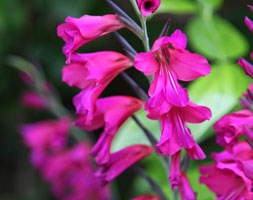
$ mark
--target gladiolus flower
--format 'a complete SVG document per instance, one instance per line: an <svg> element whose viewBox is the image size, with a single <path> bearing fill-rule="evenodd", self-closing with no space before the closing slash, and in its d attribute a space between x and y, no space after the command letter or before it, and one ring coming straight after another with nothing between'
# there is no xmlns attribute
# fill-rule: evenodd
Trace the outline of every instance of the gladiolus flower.
<svg viewBox="0 0 253 200"><path fill-rule="evenodd" d="M246 74L252 78L253 78L253 65L243 58L239 58L238 63L243 69ZM251 52L250 55L251 60L253 60L253 52Z"/></svg>
<svg viewBox="0 0 253 200"><path fill-rule="evenodd" d="M100 168L97 172L96 174L101 180L103 184L110 182L118 176L124 171L131 166L137 162L151 154L154 150L151 146L143 145L134 145L125 148L119 151L112 154L111 154L110 158L108 162L100 166Z"/></svg>
<svg viewBox="0 0 253 200"><path fill-rule="evenodd" d="M106 86L120 73L124 70L130 67L132 63L127 57L119 53L110 51L105 51L101 52L92 53L84 54L77 54L73 55L72 59L73 63L64 67L62 71L63 75L63 81L67 83L70 86L74 86L83 90L77 95L73 99L77 114L84 114L88 113L87 120L92 120L93 116L93 112L96 100L100 95Z"/></svg>
<svg viewBox="0 0 253 200"><path fill-rule="evenodd" d="M169 37L162 37L155 41L151 52L141 53L136 55L134 64L137 69L141 71L146 75L150 75L154 74L154 78L149 89L149 93L150 97L149 102L152 106L152 107L165 113L170 109L169 105L171 104L175 106L186 106L189 100L189 98L186 90L179 85L178 80L186 81L190 81L195 79L201 76L207 75L210 71L210 67L207 60L203 57L197 54L190 53L189 51L185 50L187 42L186 35L179 30L177 30Z"/></svg>
<svg viewBox="0 0 253 200"><path fill-rule="evenodd" d="M102 98L98 100L96 104L96 111L94 115L96 117L91 121L86 123L85 115L80 115L77 120L76 125L84 129L93 130L105 126L104 130L99 139L93 148L91 153L95 158L97 163L101 165L109 161L110 153L110 149L112 141L118 130L123 123L132 115L142 107L143 102L138 99L132 97L126 96L111 96L113 97Z"/></svg>
<svg viewBox="0 0 253 200"><path fill-rule="evenodd" d="M31 124L26 124L21 127L21 134L23 138L25 145L28 146L31 150L31 159L33 164L37 167L39 167L44 164L45 159L52 154L53 154L62 150L65 146L67 142L68 134L71 125L70 121L71 120L67 118L63 118L59 120L46 121L38 122Z"/></svg>
<svg viewBox="0 0 253 200"><path fill-rule="evenodd" d="M186 107L172 107L170 111L166 114L161 117L162 131L161 139L157 145L158 150L165 155L172 155L179 151L181 148L185 148L191 158L196 159L203 159L205 156L201 149L194 140L189 130L186 125L186 122L193 123L199 123L211 118L211 110L206 107L202 106L189 102Z"/></svg>
<svg viewBox="0 0 253 200"><path fill-rule="evenodd" d="M200 182L207 185L209 189L213 191L217 195L219 200L226 199L253 199L252 184L253 184L251 172L253 171L249 166L253 166L253 154L251 146L245 141L235 144L230 151L226 150L220 153L213 153L212 156L215 161L215 164L200 167L200 174L201 172Z"/></svg>
<svg viewBox="0 0 253 200"><path fill-rule="evenodd" d="M109 200L110 198L109 187L102 187L99 180L95 175L95 168L92 164L89 154L89 146L85 143L79 143L71 149L67 149L51 157L47 162L47 163L41 171L43 178L51 185L53 193L57 198L64 200L90 199Z"/></svg>
<svg viewBox="0 0 253 200"><path fill-rule="evenodd" d="M21 97L21 101L23 105L34 109L45 109L47 107L47 103L41 96L34 92L25 92Z"/></svg>
<svg viewBox="0 0 253 200"><path fill-rule="evenodd" d="M150 14L155 12L159 7L161 2L160 0L137 0L137 4L139 8L141 13L143 16L147 16L150 15Z"/></svg>
<svg viewBox="0 0 253 200"><path fill-rule="evenodd" d="M226 146L230 144L234 144L238 140L239 136L243 135L247 133L247 129L252 130L253 128L253 114L251 111L247 110L240 110L242 111L235 112L224 116L218 121L214 124L214 128L217 134L217 138L216 140L218 144L222 146ZM246 135L250 137L248 138L253 141L253 136L251 135Z"/></svg>
<svg viewBox="0 0 253 200"><path fill-rule="evenodd" d="M242 105L245 109L252 109L253 111L253 83L249 85L247 92L244 93L240 100Z"/></svg>
<svg viewBox="0 0 253 200"><path fill-rule="evenodd" d="M85 44L90 42L94 40L111 32L115 31L124 27L124 26L117 17L116 15L108 14L109 15L99 16L95 16L85 15L79 18L67 17L65 21L66 23L62 24L58 26L57 31L58 36L62 38L65 42L65 46L63 48L63 53L67 56L67 60L66 63L69 64L72 55L77 49Z"/></svg>

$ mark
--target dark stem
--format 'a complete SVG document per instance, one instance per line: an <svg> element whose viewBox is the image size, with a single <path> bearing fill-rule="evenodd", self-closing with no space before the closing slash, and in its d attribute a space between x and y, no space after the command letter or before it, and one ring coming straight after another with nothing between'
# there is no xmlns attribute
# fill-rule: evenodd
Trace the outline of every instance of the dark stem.
<svg viewBox="0 0 253 200"><path fill-rule="evenodd" d="M163 192L161 188L148 174L144 172L142 168L138 166L135 166L134 169L136 172L138 174L147 181L150 186L155 193L160 197L160 200L167 200L167 198Z"/></svg>
<svg viewBox="0 0 253 200"><path fill-rule="evenodd" d="M157 143L157 141L154 137L149 131L149 130L145 128L142 124L137 118L134 114L132 117L133 119L140 128L142 129L146 136L149 140L152 145L153 146L155 147Z"/></svg>
<svg viewBox="0 0 253 200"><path fill-rule="evenodd" d="M149 98L146 92L131 78L126 72L122 72L121 75L128 83L133 89L140 98L145 101Z"/></svg>
<svg viewBox="0 0 253 200"><path fill-rule="evenodd" d="M165 24L161 33L159 37L166 36L167 35L171 25L171 19L168 19Z"/></svg>

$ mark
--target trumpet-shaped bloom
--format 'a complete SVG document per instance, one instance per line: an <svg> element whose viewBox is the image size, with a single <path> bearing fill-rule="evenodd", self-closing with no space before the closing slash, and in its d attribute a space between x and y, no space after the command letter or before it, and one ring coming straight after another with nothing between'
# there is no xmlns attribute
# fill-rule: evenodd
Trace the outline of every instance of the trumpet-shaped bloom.
<svg viewBox="0 0 253 200"><path fill-rule="evenodd" d="M93 121L86 123L85 117L84 115L80 115L77 120L76 125L84 129L93 130L105 126L104 130L99 139L95 145L92 149L91 153L95 158L97 163L101 165L109 161L110 153L110 149L112 141L118 130L125 121L138 110L143 106L143 102L138 99L132 97L126 96L111 96L113 97L102 98L97 100L96 106L96 110Z"/></svg>
<svg viewBox="0 0 253 200"><path fill-rule="evenodd" d="M243 69L246 74L250 77L253 78L253 65L243 58L239 58L238 63ZM253 60L253 52L251 52L250 55L251 60Z"/></svg>
<svg viewBox="0 0 253 200"><path fill-rule="evenodd" d="M200 169L201 175L200 182L205 184L217 195L219 200L228 199L234 200L241 199L253 199L252 185L253 183L252 174L253 170L253 154L251 146L247 142L243 141L234 145L230 150L231 151L226 150L222 152L218 153L214 153L210 156L215 160L215 164L207 166L201 166Z"/></svg>
<svg viewBox="0 0 253 200"><path fill-rule="evenodd" d="M80 143L70 149L67 149L53 156L48 160L46 165L41 171L43 178L49 183L52 188L53 194L59 199L67 200L96 199L107 200L111 199L109 191L107 187L102 187L99 180L95 175L95 168L93 165L89 155L89 146L85 143Z"/></svg>
<svg viewBox="0 0 253 200"><path fill-rule="evenodd" d="M138 8L139 6L140 11L143 16L146 16L150 15L150 14L155 12L159 7L160 6L161 0L136 0L137 2Z"/></svg>
<svg viewBox="0 0 253 200"><path fill-rule="evenodd" d="M152 153L154 149L152 147L145 145L134 145L125 148L119 151L112 154L108 162L100 166L100 168L97 172L96 174L101 180L103 184L105 184L113 180L128 168L137 162L146 157Z"/></svg>
<svg viewBox="0 0 253 200"><path fill-rule="evenodd" d="M87 114L87 121L92 120L93 116L93 112L96 100L100 95L106 86L121 72L131 66L131 61L125 56L119 53L110 51L105 51L101 52L92 53L84 54L77 54L73 55L71 64L64 67L62 71L63 75L63 81L67 83L70 86L74 86L83 90L77 95L73 99L77 114Z"/></svg>
<svg viewBox="0 0 253 200"><path fill-rule="evenodd" d="M45 164L45 159L52 154L53 154L62 150L65 146L67 142L68 134L71 125L70 120L71 119L65 118L60 119L62 120L48 121L44 121L31 124L26 124L21 127L21 134L23 138L23 140L26 146L28 146L31 150L31 158L32 162L36 167L40 167L40 166Z"/></svg>
<svg viewBox="0 0 253 200"><path fill-rule="evenodd" d="M242 105L245 109L253 109L253 83L251 83L248 88L247 92L244 93L240 100Z"/></svg>
<svg viewBox="0 0 253 200"><path fill-rule="evenodd" d="M187 40L186 35L179 30L177 30L169 37L162 37L156 40L152 48L152 52L140 53L136 55L134 64L137 69L141 71L146 75L150 75L154 74L154 78L149 89L150 100L149 101L149 105L153 105L149 109L154 108L158 110L162 110L161 112L165 113L169 110L168 105L181 106L186 106L189 100L189 98L186 89L182 88L178 82L178 80L186 81L190 81L195 79L201 76L207 75L210 71L210 67L207 60L203 57L197 54L191 53L184 48L186 48Z"/></svg>
<svg viewBox="0 0 253 200"><path fill-rule="evenodd" d="M232 144L233 144L238 141L239 136L246 134L247 135L249 139L253 141L253 138L252 134L248 134L246 133L249 133L249 130L253 130L253 114L251 111L247 110L240 110L242 111L235 112L224 116L218 121L214 124L214 128L217 134L217 138L216 140L218 144L222 146L226 146Z"/></svg>
<svg viewBox="0 0 253 200"><path fill-rule="evenodd" d="M211 118L211 110L206 107L197 105L191 102L190 101L186 107L172 107L170 111L161 117L162 131L161 139L157 145L158 150L165 155L172 155L179 151L181 148L185 148L191 158L196 159L203 159L205 156L202 150L194 140L187 126L186 127L186 122L193 123L199 123Z"/></svg>
<svg viewBox="0 0 253 200"><path fill-rule="evenodd" d="M71 58L72 54L80 47L87 43L92 41L98 38L111 32L115 31L124 27L124 26L117 17L116 15L108 14L109 15L99 16L95 16L85 15L79 18L67 17L65 21L66 23L62 24L58 26L57 31L58 36L62 38L65 42L65 46L63 48L63 52L67 57L67 62L69 65Z"/></svg>

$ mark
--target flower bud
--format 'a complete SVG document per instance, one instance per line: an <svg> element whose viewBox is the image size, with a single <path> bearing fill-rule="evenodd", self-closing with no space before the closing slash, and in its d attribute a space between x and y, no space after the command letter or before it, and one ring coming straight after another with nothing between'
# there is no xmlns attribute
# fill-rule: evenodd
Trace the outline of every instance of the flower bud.
<svg viewBox="0 0 253 200"><path fill-rule="evenodd" d="M143 16L147 16L151 14L152 13L153 13L159 8L161 1L159 0L137 0L137 3L141 13Z"/></svg>

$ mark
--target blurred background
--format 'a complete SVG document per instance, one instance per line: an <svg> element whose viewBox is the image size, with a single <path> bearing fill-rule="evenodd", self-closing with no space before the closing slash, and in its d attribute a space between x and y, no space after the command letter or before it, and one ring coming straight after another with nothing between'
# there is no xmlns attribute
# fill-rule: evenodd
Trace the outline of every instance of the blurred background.
<svg viewBox="0 0 253 200"><path fill-rule="evenodd" d="M0 121L0 200L23 200L31 199L38 200L53 199L48 186L39 176L30 164L28 156L28 150L22 144L21 138L18 132L18 125L23 123L33 122L52 117L46 112L39 112L23 107L20 102L20 97L27 88L19 77L19 73L13 68L8 65L7 60L8 56L13 55L19 56L31 62L43 70L48 80L58 91L64 105L71 110L74 110L72 104L72 98L78 91L68 87L61 81L61 70L65 60L61 49L64 43L56 36L56 27L68 16L80 17L84 14L99 15L113 12L102 0L77 0L73 1L61 0L0 0L0 97L1 98L0 109L1 112ZM246 27L243 22L245 15L252 16L246 5L253 2L249 0L225 0L218 10L219 15L231 22L245 37L250 45L253 41L252 36ZM192 14L164 13L159 13L152 18L148 25L150 34L151 42L159 35L164 24L168 17L172 19L171 32L177 28L184 30L187 24L193 15ZM113 50L122 51L120 45L112 35L109 35L86 45L82 50L84 52L90 52L98 50ZM102 95L119 94L134 94L127 84L123 84L120 76L112 84ZM121 33L133 44L135 48L139 51L143 50L141 43L136 41L136 36L123 30ZM118 1L119 5L136 20L136 18L128 1ZM130 69L129 73L133 75L137 82L138 82L147 90L146 80L138 73L132 73ZM124 190L118 190L123 193L121 196L124 196Z"/></svg>

